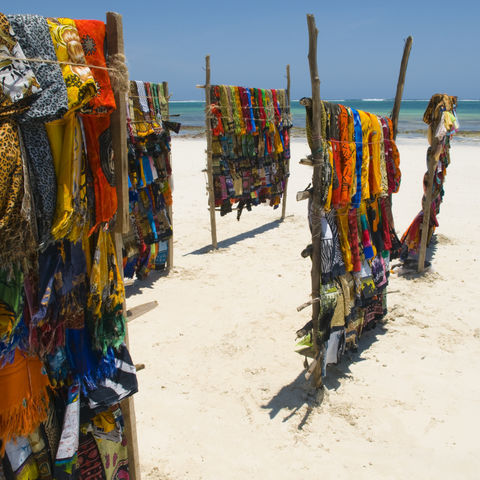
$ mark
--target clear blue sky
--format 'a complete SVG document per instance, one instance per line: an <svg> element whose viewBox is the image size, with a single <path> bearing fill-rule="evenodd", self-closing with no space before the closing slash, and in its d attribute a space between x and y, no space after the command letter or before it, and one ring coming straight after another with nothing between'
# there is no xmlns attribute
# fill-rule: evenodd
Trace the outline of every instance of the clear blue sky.
<svg viewBox="0 0 480 480"><path fill-rule="evenodd" d="M173 100L203 99L203 91L194 87L204 82L204 59L206 54L211 54L212 82L269 88L285 87L285 64L291 64L292 99L309 96L311 91L307 59L308 45L306 13L315 14L318 31L318 58L322 97L328 99L363 98L390 98L394 96L405 38L412 34L413 40L404 93L405 99L428 98L435 92L444 92L465 99L480 99L480 2L463 0L343 1L278 0L208 1L177 0L157 1L95 1L23 0L19 2L2 2L3 13L33 13L49 16L105 20L105 11L115 11L123 15L125 47L131 79L151 81L168 81Z"/></svg>

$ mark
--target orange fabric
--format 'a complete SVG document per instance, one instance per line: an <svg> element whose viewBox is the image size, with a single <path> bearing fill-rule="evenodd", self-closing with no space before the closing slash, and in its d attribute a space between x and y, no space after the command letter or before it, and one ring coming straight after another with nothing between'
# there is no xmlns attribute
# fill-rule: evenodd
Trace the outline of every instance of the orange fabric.
<svg viewBox="0 0 480 480"><path fill-rule="evenodd" d="M103 67L106 67L104 51L105 35L105 23L97 20L74 20L76 25L87 64ZM110 78L107 70L92 68L91 70L98 88L96 96L91 100L82 108L82 112L86 113L103 114L111 113L116 107L113 91L111 87Z"/></svg>
<svg viewBox="0 0 480 480"><path fill-rule="evenodd" d="M369 181L370 195L374 196L382 194L380 163L381 161L381 155L380 151L381 147L381 142L383 138L381 126L375 114L369 114L371 123L370 146L370 157L371 157L369 169Z"/></svg>
<svg viewBox="0 0 480 480"><path fill-rule="evenodd" d="M0 369L0 438L3 449L6 442L17 436L25 436L34 432L41 422L46 419L48 403L47 388L50 384L43 364L37 356L31 357L25 357L17 350L14 362Z"/></svg>
<svg viewBox="0 0 480 480"><path fill-rule="evenodd" d="M389 134L391 144L392 152L392 158L395 168L395 174L394 178L395 186L393 193L397 193L399 189L401 180L400 161L400 157L399 152L394 140L393 135L393 124L391 118L386 118L388 124Z"/></svg>
<svg viewBox="0 0 480 480"><path fill-rule="evenodd" d="M351 197L352 186L354 182L354 175L356 152L355 145L352 141L353 135L353 119L349 119L349 114L346 107L342 105L339 105L341 110L339 116L339 126L341 146L340 153L342 171L339 180L341 184L340 205L343 207L349 205Z"/></svg>
<svg viewBox="0 0 480 480"><path fill-rule="evenodd" d="M352 258L349 241L348 234L349 230L348 221L348 206L347 208L339 209L337 212L337 221L340 244L341 249L343 258L345 265L346 271L349 272L353 270Z"/></svg>
<svg viewBox="0 0 480 480"><path fill-rule="evenodd" d="M369 114L358 109L358 113L360 117L362 132L362 157L361 182L362 194L361 199L366 200L370 198L369 178L370 160L370 145L369 145L371 138L372 127L370 118Z"/></svg>

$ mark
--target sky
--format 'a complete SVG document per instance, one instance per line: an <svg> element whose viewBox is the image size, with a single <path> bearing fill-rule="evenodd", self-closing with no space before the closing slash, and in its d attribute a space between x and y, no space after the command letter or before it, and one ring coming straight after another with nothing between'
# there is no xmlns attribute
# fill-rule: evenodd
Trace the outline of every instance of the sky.
<svg viewBox="0 0 480 480"><path fill-rule="evenodd" d="M105 12L114 11L122 14L126 57L131 79L155 82L168 81L172 100L204 100L204 91L194 86L205 83L205 55L211 56L211 83L264 88L286 88L286 64L291 68L291 99L312 95L308 65L308 34L306 14L314 14L318 31L317 56L322 98L333 100L367 98L394 98L405 40L410 35L414 38L408 66L403 99L426 99L438 92L456 95L461 99L480 99L480 2L476 0L356 1L248 0L239 1L221 0L214 1L172 0L166 1L82 0L78 1L52 0L21 0L17 2L4 2L0 10L4 13L29 13L47 16L105 20Z"/></svg>

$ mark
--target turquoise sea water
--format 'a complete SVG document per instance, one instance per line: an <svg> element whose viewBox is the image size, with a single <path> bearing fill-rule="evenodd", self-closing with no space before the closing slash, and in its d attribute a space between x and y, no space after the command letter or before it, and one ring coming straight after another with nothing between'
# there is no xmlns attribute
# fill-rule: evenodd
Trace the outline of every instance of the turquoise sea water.
<svg viewBox="0 0 480 480"><path fill-rule="evenodd" d="M170 101L170 114L177 116L171 119L180 122L184 126L183 133L198 133L205 127L204 102L192 101ZM428 100L404 100L401 105L399 120L399 134L410 136L424 136L427 128L422 119ZM459 100L457 110L460 126L459 136L463 134L469 137L480 137L480 100ZM386 116L390 115L393 107L393 100L377 99L332 99L330 101L373 113ZM294 127L305 128L305 109L296 101L292 101L292 114Z"/></svg>

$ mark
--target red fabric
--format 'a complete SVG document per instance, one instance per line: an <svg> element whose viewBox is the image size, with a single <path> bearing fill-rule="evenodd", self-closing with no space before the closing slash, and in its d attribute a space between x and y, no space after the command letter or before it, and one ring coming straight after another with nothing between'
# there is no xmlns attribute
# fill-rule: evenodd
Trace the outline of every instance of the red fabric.
<svg viewBox="0 0 480 480"><path fill-rule="evenodd" d="M332 190L331 206L336 209L340 207L341 202L342 186L342 171L340 153L340 144L338 140L334 139L330 139L332 147L335 172L337 173L338 182L338 186Z"/></svg>
<svg viewBox="0 0 480 480"><path fill-rule="evenodd" d="M353 271L358 273L361 269L361 262L359 250L358 237L357 211L356 209L355 209L350 209L348 213L349 235L349 241L352 257Z"/></svg>
<svg viewBox="0 0 480 480"><path fill-rule="evenodd" d="M100 137L106 130L110 128L110 116L82 115L83 122L87 147L89 165L94 179L95 203L95 222L93 229L101 223L110 221L117 210L117 199L116 188L109 183L102 167ZM111 153L111 145L102 145L102 149L103 155ZM110 159L103 159L103 168L109 168L106 164Z"/></svg>
<svg viewBox="0 0 480 480"><path fill-rule="evenodd" d="M95 20L74 20L81 40L87 65L93 65L102 67L106 67L104 50L105 36L105 26L104 22ZM110 114L116 107L113 90L112 90L108 71L101 69L91 68L92 73L96 82L99 87L97 94L82 110L82 112L100 115Z"/></svg>

